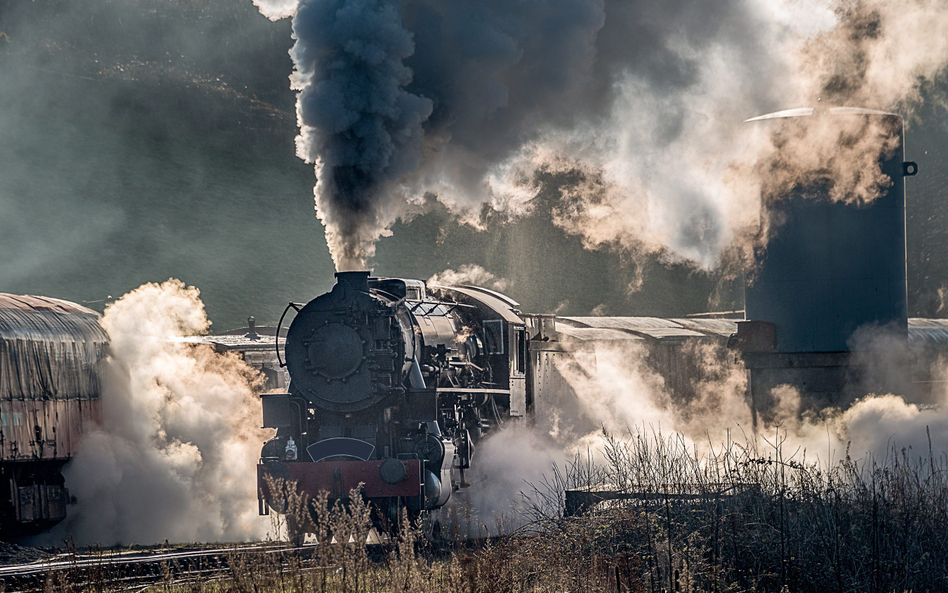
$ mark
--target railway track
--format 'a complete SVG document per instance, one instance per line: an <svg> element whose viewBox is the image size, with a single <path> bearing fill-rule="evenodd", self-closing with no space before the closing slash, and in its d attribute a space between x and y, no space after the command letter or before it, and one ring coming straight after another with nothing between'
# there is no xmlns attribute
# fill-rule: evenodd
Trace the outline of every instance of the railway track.
<svg viewBox="0 0 948 593"><path fill-rule="evenodd" d="M48 560L0 567L0 591L39 591L58 584L68 584L69 588L81 590L96 585L107 585L110 590L123 589L132 590L154 584L177 586L199 581L204 582L226 578L231 572L232 565L254 557L288 563L292 557L298 571L318 568L310 565L316 549L315 545L292 546L277 544L255 544L229 547L163 551L77 553L58 556ZM382 546L369 544L370 555L380 555Z"/></svg>
<svg viewBox="0 0 948 593"><path fill-rule="evenodd" d="M292 546L281 541L220 547L164 550L73 552L38 561L0 566L0 593L19 591L75 590L140 591L152 586L178 587L233 578L235 571L246 573L246 567L265 562L271 566L280 565L289 573L303 573L320 570L333 570L338 567L319 564L317 557L318 546L314 543ZM416 542L416 552L437 556L459 545L473 549L489 541L496 542L499 537L458 540L451 545L436 545L423 541ZM376 535L375 543L365 543L369 559L381 562L392 549L392 543L380 543Z"/></svg>

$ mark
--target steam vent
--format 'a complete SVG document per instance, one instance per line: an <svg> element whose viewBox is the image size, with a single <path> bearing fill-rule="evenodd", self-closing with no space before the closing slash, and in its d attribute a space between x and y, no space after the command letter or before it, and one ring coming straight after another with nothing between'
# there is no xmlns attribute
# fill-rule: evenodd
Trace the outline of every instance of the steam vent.
<svg viewBox="0 0 948 593"><path fill-rule="evenodd" d="M795 385L812 406L844 405L861 393L905 393L910 384L907 344L905 199L904 176L916 174L915 163L904 163L904 138L902 118L896 114L853 108L832 108L827 110L799 109L779 112L747 120L754 126L771 126L786 122L787 118L830 118L829 126L844 124L844 118L874 118L899 138L896 148L879 162L882 171L892 182L877 199L863 205L830 200L827 187L818 184L794 188L789 195L779 196L771 206L772 237L765 250L759 252L756 272L748 278L745 288L745 322L739 323L738 338L749 373L751 393L759 409L766 409L771 389L780 385Z"/></svg>

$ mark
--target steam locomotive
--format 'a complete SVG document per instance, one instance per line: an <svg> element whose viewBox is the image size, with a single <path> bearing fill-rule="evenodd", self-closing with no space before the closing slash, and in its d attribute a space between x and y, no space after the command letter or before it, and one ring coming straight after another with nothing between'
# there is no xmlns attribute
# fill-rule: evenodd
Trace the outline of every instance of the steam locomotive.
<svg viewBox="0 0 948 593"><path fill-rule="evenodd" d="M285 364L291 380L287 392L262 395L263 426L277 429L277 436L263 445L257 474L262 513L284 510L283 494L270 491L275 478L298 485L305 493L328 492L331 500L346 500L356 487L372 504L376 526L396 526L403 508L414 518L445 505L455 490L466 485L464 474L470 467L480 440L504 423L523 418L526 412L526 325L513 300L486 288L433 286L417 280L369 277L369 272L342 272L333 289L302 306L290 303L297 312L285 336Z"/></svg>

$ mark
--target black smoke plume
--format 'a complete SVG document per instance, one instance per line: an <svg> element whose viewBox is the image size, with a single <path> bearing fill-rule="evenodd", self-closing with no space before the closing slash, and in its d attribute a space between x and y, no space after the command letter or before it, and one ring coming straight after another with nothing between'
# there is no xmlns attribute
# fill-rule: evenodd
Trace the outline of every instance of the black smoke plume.
<svg viewBox="0 0 948 593"><path fill-rule="evenodd" d="M310 1L301 4L292 24L296 43L291 53L295 62L294 87L300 90L297 111L301 131L296 143L299 156L317 165L319 180L316 189L317 210L327 227L327 237L338 269L361 268L381 229L392 219L386 207L393 185L419 166L423 133L422 124L432 113L432 100L406 91L413 74L403 61L415 51L411 33L403 28L400 4L391 0Z"/></svg>
<svg viewBox="0 0 948 593"><path fill-rule="evenodd" d="M376 240L415 203L432 194L476 227L486 209L514 216L530 210L539 173L568 172L578 181L566 190L557 223L592 247L613 246L634 253L665 253L669 259L714 268L728 249L745 245L759 224L760 197L775 143L765 136L753 138L744 120L777 109L829 103L909 111L948 64L948 6L937 0L912 0L899 4L878 0L644 0L636 3L617 0L303 0L294 11L290 0L254 0L265 14L276 19L294 12L293 87L298 90L299 154L317 166L316 210L325 225L337 268L366 267ZM805 177L844 144L838 135L817 129L800 135L807 150L782 152L781 174ZM870 200L884 180L842 170L839 179L873 180L839 193ZM875 166L871 153L859 166Z"/></svg>

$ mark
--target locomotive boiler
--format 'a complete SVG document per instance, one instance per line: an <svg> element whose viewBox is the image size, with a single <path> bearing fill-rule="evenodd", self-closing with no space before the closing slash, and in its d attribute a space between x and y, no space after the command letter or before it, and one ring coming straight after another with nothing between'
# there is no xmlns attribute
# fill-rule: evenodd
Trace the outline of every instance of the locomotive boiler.
<svg viewBox="0 0 948 593"><path fill-rule="evenodd" d="M262 396L264 427L277 428L277 436L264 444L257 473L262 512L286 510L282 493L271 492L274 477L295 485L308 495L328 491L331 501L345 501L356 487L374 508L376 525L396 526L401 508L414 517L443 506L457 489L465 486L464 471L470 468L479 440L506 421L523 417L526 411L526 368L527 340L524 321L511 298L484 288L432 286L417 280L370 277L368 272L342 272L332 290L303 305L290 303L297 312L287 332L283 349L291 383L285 393L272 393Z"/></svg>

